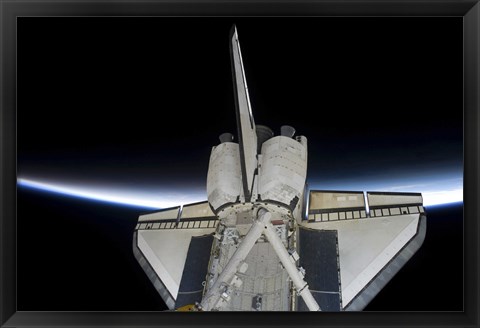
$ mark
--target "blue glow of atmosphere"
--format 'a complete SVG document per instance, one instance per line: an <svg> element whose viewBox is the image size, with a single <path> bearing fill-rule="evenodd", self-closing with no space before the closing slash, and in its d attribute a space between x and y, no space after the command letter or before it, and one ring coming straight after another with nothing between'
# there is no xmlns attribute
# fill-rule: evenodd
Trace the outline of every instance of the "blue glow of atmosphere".
<svg viewBox="0 0 480 328"><path fill-rule="evenodd" d="M18 178L18 186L32 189L88 199L119 204L154 209L166 208L207 200L206 191L196 191L179 189L172 191L161 191L160 187L156 191L124 188L103 186L99 187L87 185L72 184L32 179ZM463 179L456 177L446 177L442 179L431 179L422 181L395 183L395 181L388 181L368 183L360 182L352 183L339 181L328 183L309 183L309 190L346 190L367 191L404 192L421 192L426 206L463 202Z"/></svg>
<svg viewBox="0 0 480 328"><path fill-rule="evenodd" d="M171 207L206 200L206 196L198 192L193 193L188 190L156 192L150 192L142 190L128 189L122 189L115 187L94 187L87 185L79 185L58 183L19 178L17 182L20 187L25 187L31 189L87 199L124 205L154 209L158 209Z"/></svg>

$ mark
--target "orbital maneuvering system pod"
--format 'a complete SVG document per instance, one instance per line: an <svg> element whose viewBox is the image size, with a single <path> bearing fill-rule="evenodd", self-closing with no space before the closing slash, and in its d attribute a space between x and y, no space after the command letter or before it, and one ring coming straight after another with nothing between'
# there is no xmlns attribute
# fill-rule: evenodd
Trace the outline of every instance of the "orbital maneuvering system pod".
<svg viewBox="0 0 480 328"><path fill-rule="evenodd" d="M295 136L295 128L283 126L278 136L269 128L254 123L237 31L234 25L230 35L230 44L238 134L237 143L231 133L222 134L218 145L213 147L210 157L207 178L207 201L165 209L140 216L134 232L133 249L135 256L169 309L201 311L361 311L402 267L420 247L425 237L426 221L422 195L418 193L405 193L307 190L307 139L303 136Z"/></svg>

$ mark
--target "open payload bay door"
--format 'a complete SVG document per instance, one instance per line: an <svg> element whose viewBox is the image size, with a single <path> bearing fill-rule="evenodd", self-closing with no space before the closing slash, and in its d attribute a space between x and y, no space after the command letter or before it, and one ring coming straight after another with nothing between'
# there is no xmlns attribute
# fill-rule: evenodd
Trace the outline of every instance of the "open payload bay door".
<svg viewBox="0 0 480 328"><path fill-rule="evenodd" d="M309 195L308 219L300 223L298 248L300 253L300 265L306 270L305 279L320 306L327 311L358 311L363 309L413 255L419 248L423 242L426 230L426 218L421 194L411 193L366 192L366 198L364 192L311 191ZM304 310L301 300L299 300L298 310Z"/></svg>
<svg viewBox="0 0 480 328"><path fill-rule="evenodd" d="M203 284L206 278L214 232L218 223L218 219L210 209L207 201L162 210L140 216L134 233L133 244L134 255L159 293L169 309L174 309L186 305L201 301L203 290Z"/></svg>

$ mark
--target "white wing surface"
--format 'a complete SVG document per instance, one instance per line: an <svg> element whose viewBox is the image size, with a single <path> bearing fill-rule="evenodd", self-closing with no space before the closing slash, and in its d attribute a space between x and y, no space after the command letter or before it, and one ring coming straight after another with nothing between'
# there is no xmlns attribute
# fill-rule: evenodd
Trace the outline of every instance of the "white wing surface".
<svg viewBox="0 0 480 328"><path fill-rule="evenodd" d="M355 311L362 310L411 257L423 242L426 228L426 219L421 194L413 193L390 193L368 192L364 198L364 192L311 191L309 199L308 220L300 222L299 243L301 264L306 270L306 279L322 309ZM302 310L301 301L298 309Z"/></svg>
<svg viewBox="0 0 480 328"><path fill-rule="evenodd" d="M184 305L191 304L201 300L203 289L202 283L205 279L213 239L212 235L218 222L217 218L211 210L207 202L202 202L158 211L140 216L134 233L133 246L135 256L170 310Z"/></svg>

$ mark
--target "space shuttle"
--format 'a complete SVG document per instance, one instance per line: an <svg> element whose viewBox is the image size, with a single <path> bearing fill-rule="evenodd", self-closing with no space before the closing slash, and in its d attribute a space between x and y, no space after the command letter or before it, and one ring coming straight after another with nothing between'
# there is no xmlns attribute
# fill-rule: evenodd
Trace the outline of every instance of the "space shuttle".
<svg viewBox="0 0 480 328"><path fill-rule="evenodd" d="M212 147L206 183L207 201L163 209L139 216L133 235L133 254L170 310L205 311L361 311L393 277L421 246L426 234L426 217L421 193L405 193L328 190L308 190L307 185L307 137L297 134L293 127L285 125L277 136L268 126L256 125L253 117L237 30L233 25L230 35L230 44L237 126L237 138L230 133L220 134L220 143Z"/></svg>

